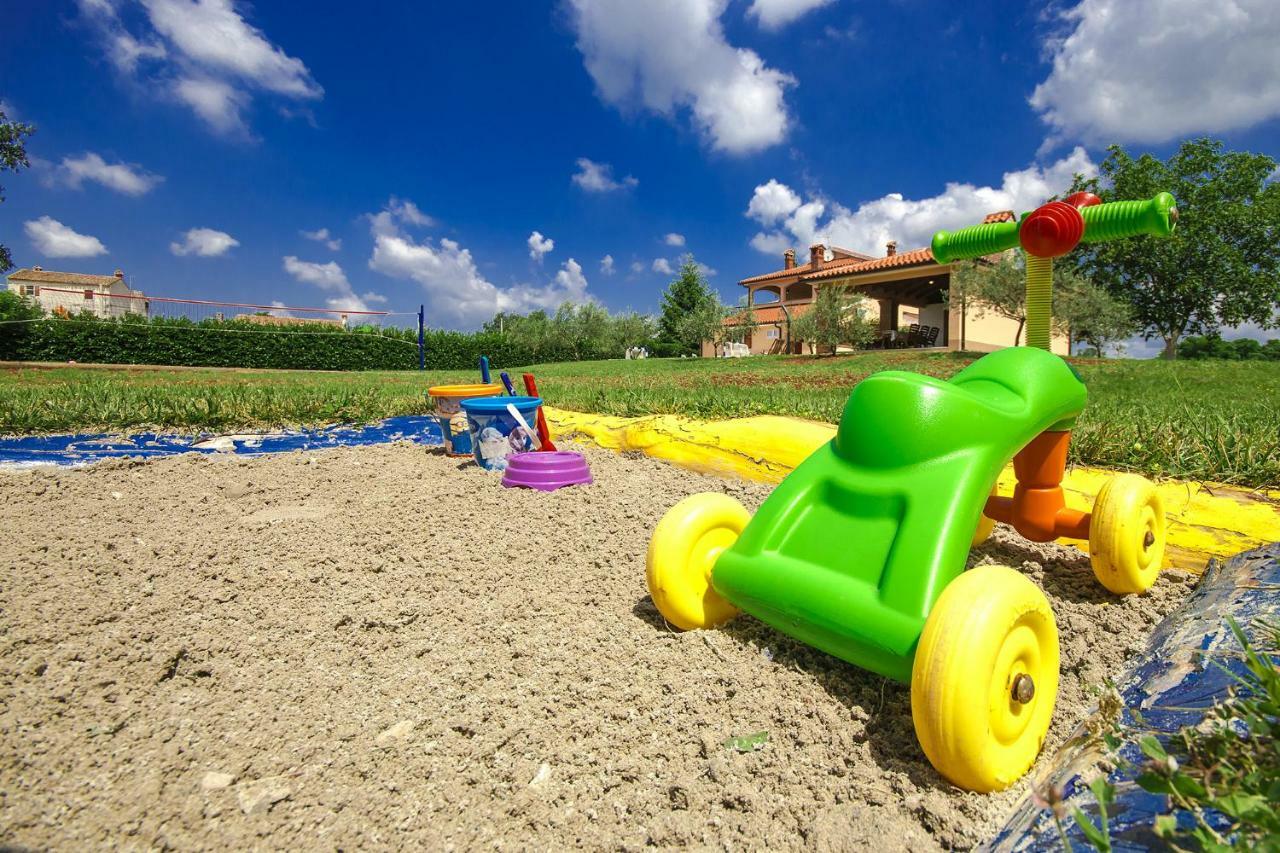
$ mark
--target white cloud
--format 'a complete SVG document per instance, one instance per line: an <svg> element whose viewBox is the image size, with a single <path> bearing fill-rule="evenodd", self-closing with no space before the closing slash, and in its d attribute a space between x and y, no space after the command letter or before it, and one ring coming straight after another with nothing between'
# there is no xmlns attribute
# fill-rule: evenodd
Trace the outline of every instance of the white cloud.
<svg viewBox="0 0 1280 853"><path fill-rule="evenodd" d="M765 254L781 254L789 248L793 248L794 242L792 238L778 231L758 232L751 238L750 243L752 247Z"/></svg>
<svg viewBox="0 0 1280 853"><path fill-rule="evenodd" d="M785 89L796 82L791 76L770 67L753 51L728 44L719 20L729 0L652 0L642 3L631 0L568 0L579 49L602 100L625 110L642 109L670 118L683 109L690 110L694 123L716 150L746 154L778 144L785 138L791 123L784 98Z"/></svg>
<svg viewBox="0 0 1280 853"><path fill-rule="evenodd" d="M109 164L97 153L87 152L79 158L65 157L58 168L56 179L67 186L80 190L85 181L91 181L118 192L133 196L143 195L163 181L163 177L149 173L135 165L121 163Z"/></svg>
<svg viewBox="0 0 1280 853"><path fill-rule="evenodd" d="M241 114L249 99L247 95L224 81L206 77L183 77L173 81L173 94L190 108L215 131L228 135L248 135L248 128Z"/></svg>
<svg viewBox="0 0 1280 853"><path fill-rule="evenodd" d="M142 0L154 28L186 57L203 68L236 77L265 90L294 98L314 99L322 96L323 90L312 78L304 63L286 53L268 40L262 32L245 21L228 0Z"/></svg>
<svg viewBox="0 0 1280 853"><path fill-rule="evenodd" d="M611 254L607 254L601 259L600 266L601 273L607 276L612 276L615 272L615 262L613 257Z"/></svg>
<svg viewBox="0 0 1280 853"><path fill-rule="evenodd" d="M1078 139L1089 142L1160 142L1195 133L1217 133L1246 128L1280 114L1280 10L1275 0L1225 0L1219 4L1195 0L1084 0L1062 15L1070 32L1047 43L1053 71L1034 91L1029 101L1053 129L1055 139Z"/></svg>
<svg viewBox="0 0 1280 853"><path fill-rule="evenodd" d="M545 237L539 232L535 230L530 235L527 241L530 257L536 261L540 262L545 255L554 249L554 240L550 238Z"/></svg>
<svg viewBox="0 0 1280 853"><path fill-rule="evenodd" d="M651 268L653 272L665 275L673 274L674 270L670 262L665 258L656 258L652 261Z"/></svg>
<svg viewBox="0 0 1280 853"><path fill-rule="evenodd" d="M183 236L182 242L174 242L170 243L170 249L173 254L179 256L194 255L200 257L218 257L224 255L231 249L239 245L239 241L234 238L228 233L213 229L201 227L189 229Z"/></svg>
<svg viewBox="0 0 1280 853"><path fill-rule="evenodd" d="M121 0L78 0L82 17L97 29L106 56L120 72L149 90L164 90L191 109L215 131L226 134L247 134L243 113L254 90L293 100L316 100L324 94L302 61L288 54L242 17L232 0L139 0L145 15L130 15L126 25Z"/></svg>
<svg viewBox="0 0 1280 853"><path fill-rule="evenodd" d="M896 192L849 209L837 202L815 198L792 209L788 215L782 212L785 206L757 207L757 215L747 214L763 224L777 223L777 229L758 233L750 242L759 250L772 255L792 245L807 246L820 241L875 255L882 254L885 243L896 239L903 251L928 245L934 232L941 228L955 228L979 223L987 213L1009 209L1021 213L1068 189L1076 173L1093 177L1097 168L1083 148L1077 148L1068 155L1045 167L1033 165L1023 170L1005 173L999 187L979 186L969 183L948 183L941 194L923 199L907 199ZM783 184L773 188L767 184L756 187L756 195L785 196L781 191L792 192Z"/></svg>
<svg viewBox="0 0 1280 853"><path fill-rule="evenodd" d="M392 196L388 202L387 211L400 221L406 224L423 227L429 227L436 224L434 219L420 210L412 201Z"/></svg>
<svg viewBox="0 0 1280 853"><path fill-rule="evenodd" d="M588 282L583 273L582 268L573 258L569 258L557 273L555 279L555 285L566 293L571 301L580 302L586 299Z"/></svg>
<svg viewBox="0 0 1280 853"><path fill-rule="evenodd" d="M756 187L745 215L767 226L771 225L790 215L801 206L802 200L792 189L774 179L770 179L767 183Z"/></svg>
<svg viewBox="0 0 1280 853"><path fill-rule="evenodd" d="M754 0L747 11L747 15L756 19L761 27L767 30L777 30L818 8L830 4L834 0Z"/></svg>
<svg viewBox="0 0 1280 853"><path fill-rule="evenodd" d="M316 286L323 291L333 294L326 299L327 307L340 311L370 311L369 302L386 302L386 298L377 293L367 293L362 296L357 296L340 265L333 261L324 264L299 260L296 256L284 256L283 261L283 269L300 282Z"/></svg>
<svg viewBox="0 0 1280 853"><path fill-rule="evenodd" d="M374 244L368 267L390 277L414 281L423 288L432 322L454 328L474 328L500 311L525 312L539 308L552 310L564 301L588 301L587 282L579 264L572 259L565 262L553 281L545 286L522 284L502 289L487 280L479 270L470 251L449 238L416 240L404 233L399 226L399 218L389 209L369 216Z"/></svg>
<svg viewBox="0 0 1280 853"><path fill-rule="evenodd" d="M100 240L93 236L81 234L48 215L24 222L24 230L28 238L39 252L46 257L63 258L92 257L105 254L109 251Z"/></svg>
<svg viewBox="0 0 1280 853"><path fill-rule="evenodd" d="M696 266L703 276L708 277L713 277L718 274L718 270L705 264L700 262L696 262Z"/></svg>
<svg viewBox="0 0 1280 853"><path fill-rule="evenodd" d="M615 180L612 175L612 165L605 163L598 163L586 158L578 158L576 162L579 169L571 178L573 183L588 192L608 192L635 187L639 182L635 177L628 175L620 181Z"/></svg>
<svg viewBox="0 0 1280 853"><path fill-rule="evenodd" d="M637 260L638 261L633 261L630 265L630 270L633 275L638 274L643 272L645 268L643 263Z"/></svg>
<svg viewBox="0 0 1280 853"><path fill-rule="evenodd" d="M300 230L300 235L309 240L321 243L332 251L337 251L341 249L342 242L340 238L332 238L327 227L312 231Z"/></svg>
<svg viewBox="0 0 1280 853"><path fill-rule="evenodd" d="M666 234L664 237L664 241L666 245L676 247L683 247L686 242L685 237L678 233L672 232Z"/></svg>

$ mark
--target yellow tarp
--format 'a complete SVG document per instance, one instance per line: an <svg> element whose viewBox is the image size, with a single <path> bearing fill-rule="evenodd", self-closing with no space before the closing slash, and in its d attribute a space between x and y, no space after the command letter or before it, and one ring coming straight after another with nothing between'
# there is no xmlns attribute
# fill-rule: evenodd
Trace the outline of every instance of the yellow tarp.
<svg viewBox="0 0 1280 853"><path fill-rule="evenodd" d="M545 407L546 416L555 435L580 435L603 447L618 451L637 451L697 471L776 484L800 462L835 434L835 426L788 417L766 416L720 421L703 421L671 415L630 418L587 414ZM1221 484L1166 480L1159 484L1170 523L1166 561L1170 566L1201 571L1210 557L1224 558L1280 538L1280 492L1246 490ZM1104 469L1077 467L1070 470L1064 483L1068 504L1087 511L1104 481L1114 473ZM1012 494L1014 479L1011 465L1000 477L1000 493ZM1065 541L1087 551L1087 542Z"/></svg>

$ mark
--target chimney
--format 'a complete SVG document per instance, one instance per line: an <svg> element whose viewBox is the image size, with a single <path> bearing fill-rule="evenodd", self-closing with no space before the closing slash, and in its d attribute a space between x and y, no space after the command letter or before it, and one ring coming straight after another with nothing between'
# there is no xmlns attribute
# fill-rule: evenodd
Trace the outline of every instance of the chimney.
<svg viewBox="0 0 1280 853"><path fill-rule="evenodd" d="M796 265L796 257L794 248L789 248L784 253L784 269L793 269Z"/></svg>
<svg viewBox="0 0 1280 853"><path fill-rule="evenodd" d="M38 265L32 266L32 270L37 272L42 271L43 271L42 267Z"/></svg>
<svg viewBox="0 0 1280 853"><path fill-rule="evenodd" d="M114 272L114 277L117 279L123 279L123 271L117 268Z"/></svg>
<svg viewBox="0 0 1280 853"><path fill-rule="evenodd" d="M886 257L891 257L897 254L897 241L889 241L886 245Z"/></svg>
<svg viewBox="0 0 1280 853"><path fill-rule="evenodd" d="M825 246L820 243L816 243L810 246L810 266L816 270L820 267L825 258Z"/></svg>

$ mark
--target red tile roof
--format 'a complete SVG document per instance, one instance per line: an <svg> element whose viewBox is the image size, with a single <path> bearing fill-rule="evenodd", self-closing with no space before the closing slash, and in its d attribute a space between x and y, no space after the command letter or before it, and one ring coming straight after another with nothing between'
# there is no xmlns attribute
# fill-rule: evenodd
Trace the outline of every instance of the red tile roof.
<svg viewBox="0 0 1280 853"><path fill-rule="evenodd" d="M1005 210L989 214L984 217L982 224L990 224L1013 221L1017 218L1013 210Z"/></svg>
<svg viewBox="0 0 1280 853"><path fill-rule="evenodd" d="M21 268L7 276L8 280L34 282L54 285L61 284L95 287L108 287L120 281L120 277L113 275L101 275L63 272L39 269Z"/></svg>
<svg viewBox="0 0 1280 853"><path fill-rule="evenodd" d="M892 255L820 270L805 276L803 280L807 281L842 277L846 275L855 275L889 269L935 263L931 248L926 247L906 252L900 252Z"/></svg>

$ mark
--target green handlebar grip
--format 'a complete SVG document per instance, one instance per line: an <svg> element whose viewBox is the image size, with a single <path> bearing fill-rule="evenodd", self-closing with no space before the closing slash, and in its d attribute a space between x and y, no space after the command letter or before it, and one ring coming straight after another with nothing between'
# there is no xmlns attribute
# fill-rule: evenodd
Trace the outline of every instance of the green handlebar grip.
<svg viewBox="0 0 1280 853"><path fill-rule="evenodd" d="M937 263L944 263L998 253L1019 246L1018 232L1019 222L1001 222L966 227L953 231L939 230L932 238L931 249Z"/></svg>
<svg viewBox="0 0 1280 853"><path fill-rule="evenodd" d="M1111 202L1082 208L1080 212L1085 222L1085 230L1080 242L1099 242L1145 234L1156 236L1167 236L1173 231L1178 215L1175 199L1168 192L1161 192L1149 200Z"/></svg>

